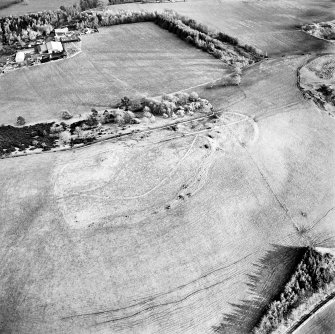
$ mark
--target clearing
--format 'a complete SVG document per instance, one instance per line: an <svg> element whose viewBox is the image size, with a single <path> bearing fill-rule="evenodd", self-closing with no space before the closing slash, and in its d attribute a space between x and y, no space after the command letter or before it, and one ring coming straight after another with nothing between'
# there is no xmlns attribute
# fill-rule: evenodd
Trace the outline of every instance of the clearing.
<svg viewBox="0 0 335 334"><path fill-rule="evenodd" d="M82 45L82 53L72 58L10 72L0 77L0 122L12 124L20 114L27 122L31 122L51 119L59 117L61 110L68 109L72 114L87 112L93 107L104 108L116 102L125 95L132 97L143 95L151 96L174 92L183 89L221 78L227 70L222 62L184 42L174 35L158 27L152 23L136 23L105 28L101 28L99 34L83 36Z"/></svg>

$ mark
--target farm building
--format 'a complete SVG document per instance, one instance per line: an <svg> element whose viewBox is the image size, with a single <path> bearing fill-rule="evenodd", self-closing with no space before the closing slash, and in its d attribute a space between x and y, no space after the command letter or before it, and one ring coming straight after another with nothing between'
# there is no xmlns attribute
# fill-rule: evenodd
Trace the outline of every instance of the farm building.
<svg viewBox="0 0 335 334"><path fill-rule="evenodd" d="M60 41L61 37L67 36L66 35L68 32L68 28L66 27L67 28L57 29L54 30L55 34L55 39L56 41Z"/></svg>
<svg viewBox="0 0 335 334"><path fill-rule="evenodd" d="M20 63L24 62L25 58L25 53L22 51L18 51L16 54L15 58L15 62Z"/></svg>
<svg viewBox="0 0 335 334"><path fill-rule="evenodd" d="M37 52L39 53L43 53L48 52L48 49L46 44L40 44L42 45L38 45L37 48Z"/></svg>
<svg viewBox="0 0 335 334"><path fill-rule="evenodd" d="M49 53L56 53L61 52L63 51L63 47L61 42L51 41L49 42L46 43L46 44L48 52Z"/></svg>
<svg viewBox="0 0 335 334"><path fill-rule="evenodd" d="M63 43L73 42L77 42L81 41L80 37L76 34L70 34L72 35L67 35L60 37L60 41Z"/></svg>
<svg viewBox="0 0 335 334"><path fill-rule="evenodd" d="M71 55L80 51L81 49L81 39L76 40L75 38L74 40L70 40L62 41L63 47L65 52L66 50L67 54Z"/></svg>

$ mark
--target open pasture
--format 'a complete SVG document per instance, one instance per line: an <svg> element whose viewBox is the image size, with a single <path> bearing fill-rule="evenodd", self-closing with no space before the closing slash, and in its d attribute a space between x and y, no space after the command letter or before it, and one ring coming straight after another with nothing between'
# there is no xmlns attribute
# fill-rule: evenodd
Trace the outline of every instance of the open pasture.
<svg viewBox="0 0 335 334"><path fill-rule="evenodd" d="M153 96L176 91L220 78L224 75L225 71L223 63L202 51L198 50L184 42L174 35L158 27L152 23L141 23L109 27L100 29L100 33L84 36L82 43L82 53L73 58L15 71L0 76L0 123L13 123L18 115L22 116L29 122L45 120L59 117L61 110L67 109L73 113L87 112L93 107L102 109L114 103L126 95L131 97L142 95Z"/></svg>
<svg viewBox="0 0 335 334"><path fill-rule="evenodd" d="M270 298L277 293L289 273L298 253L296 247L312 243L326 247L334 245L333 210L326 214L334 205L334 137L335 123L317 110L314 104L302 98L296 84L296 69L307 57L292 57L255 65L246 72L244 85L236 89L237 98L231 97L235 102L211 129L195 124L172 131L153 132L141 140L138 134L131 140L98 144L78 150L3 160L0 175L1 196L0 211L2 222L0 229L1 255L0 294L6 302L0 305L3 332L62 333L212 333L212 327L222 322L229 333L248 333ZM255 124L242 114L253 115L258 111ZM89 210L94 211L94 218L86 219ZM185 134L193 131L199 131L198 137ZM85 189L94 196L85 198ZM257 84L253 85L251 78L257 78ZM184 133L184 138L171 139ZM242 89L244 98L239 98Z"/></svg>

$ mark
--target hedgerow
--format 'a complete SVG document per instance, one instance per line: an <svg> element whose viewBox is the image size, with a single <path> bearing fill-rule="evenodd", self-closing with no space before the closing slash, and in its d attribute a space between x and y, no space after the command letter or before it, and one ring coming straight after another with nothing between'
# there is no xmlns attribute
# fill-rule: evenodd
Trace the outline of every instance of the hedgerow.
<svg viewBox="0 0 335 334"><path fill-rule="evenodd" d="M291 312L307 298L322 289L328 284L335 280L335 259L329 254L322 254L311 248L307 248L302 260L297 267L291 278L285 287L283 292L271 303L266 313L253 331L254 334L267 334L272 332L284 321L290 316Z"/></svg>
<svg viewBox="0 0 335 334"><path fill-rule="evenodd" d="M158 12L136 11L121 11L117 13L111 12L97 13L89 14L81 11L78 6L68 7L61 6L62 10L27 15L19 18L12 17L0 19L1 28L3 32L3 37L4 43L11 43L28 37L36 38L36 34L31 33L35 30L40 34L46 34L50 29L45 29L46 26L58 27L63 24L73 24L77 29L86 27L95 28L99 25L104 26L143 22L153 22L160 27L169 31L185 41L198 48L227 63L232 64L237 61L243 63L243 65L259 60L263 57L262 53L253 47L245 45L241 45L237 39L221 32L216 32L190 18L181 15L171 10L167 10L162 13ZM81 0L80 5L81 9L97 5L101 2L97 0Z"/></svg>
<svg viewBox="0 0 335 334"><path fill-rule="evenodd" d="M211 31L208 27L189 18L181 15L173 11L167 10L162 13L157 12L135 11L121 11L118 13L108 13L103 15L100 22L101 26L108 26L131 23L146 22L152 22L164 29L165 29L192 45L210 54L216 58L231 64L235 61L243 62L243 65L256 61L263 57L261 52L250 46L240 45L237 39L223 33Z"/></svg>

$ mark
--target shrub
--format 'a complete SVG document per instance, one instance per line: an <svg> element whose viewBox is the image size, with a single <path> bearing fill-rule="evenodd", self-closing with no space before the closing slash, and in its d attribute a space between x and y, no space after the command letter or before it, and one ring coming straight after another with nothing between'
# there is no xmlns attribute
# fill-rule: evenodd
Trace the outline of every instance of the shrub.
<svg viewBox="0 0 335 334"><path fill-rule="evenodd" d="M151 113L151 111L150 107L146 106L143 108L143 112L146 113Z"/></svg>
<svg viewBox="0 0 335 334"><path fill-rule="evenodd" d="M191 92L189 96L189 100L192 102L196 102L199 98L199 97L198 93L194 92Z"/></svg>
<svg viewBox="0 0 335 334"><path fill-rule="evenodd" d="M17 120L16 122L18 126L22 126L26 123L25 119L21 116L19 116L18 115Z"/></svg>
<svg viewBox="0 0 335 334"><path fill-rule="evenodd" d="M66 110L64 111L62 111L61 116L62 119L67 120L72 118L74 116L71 114Z"/></svg>
<svg viewBox="0 0 335 334"><path fill-rule="evenodd" d="M185 105L189 100L189 94L185 92L179 92L175 94L176 99L177 97L177 103L175 104L180 105Z"/></svg>
<svg viewBox="0 0 335 334"><path fill-rule="evenodd" d="M131 104L131 103L130 99L126 96L122 98L120 103L120 107L126 108L125 109L125 110L129 110L128 109Z"/></svg>
<svg viewBox="0 0 335 334"><path fill-rule="evenodd" d="M87 118L85 122L86 125L90 127L92 127L97 126L98 122L98 120L96 116L94 115L96 114L90 114Z"/></svg>
<svg viewBox="0 0 335 334"><path fill-rule="evenodd" d="M70 143L71 141L71 133L68 131L64 131L59 134L59 140L61 144L65 145Z"/></svg>

